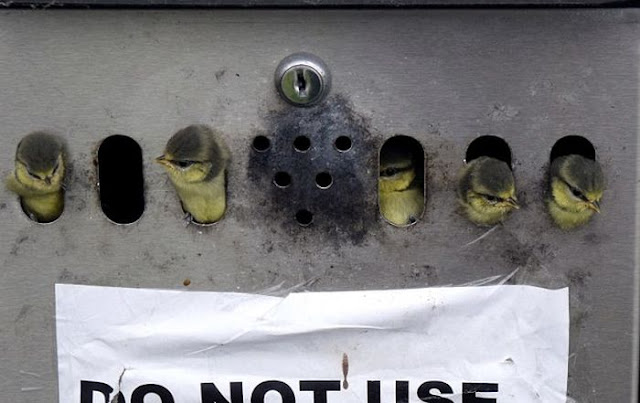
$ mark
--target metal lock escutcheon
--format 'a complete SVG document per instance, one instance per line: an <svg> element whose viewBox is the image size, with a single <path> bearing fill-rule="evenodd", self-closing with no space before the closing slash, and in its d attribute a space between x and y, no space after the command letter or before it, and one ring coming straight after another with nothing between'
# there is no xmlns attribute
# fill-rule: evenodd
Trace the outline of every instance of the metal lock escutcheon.
<svg viewBox="0 0 640 403"><path fill-rule="evenodd" d="M300 52L290 55L281 61L276 70L275 75L275 84L278 91L283 98L292 105L299 106L311 106L316 104L323 100L330 90L331 84L331 78L327 65L318 57L312 54L305 52Z"/></svg>

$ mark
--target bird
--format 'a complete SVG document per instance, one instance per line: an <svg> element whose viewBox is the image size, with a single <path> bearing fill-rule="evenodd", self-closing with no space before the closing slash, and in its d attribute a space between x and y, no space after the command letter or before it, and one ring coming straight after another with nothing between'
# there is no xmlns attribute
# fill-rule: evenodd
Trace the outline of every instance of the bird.
<svg viewBox="0 0 640 403"><path fill-rule="evenodd" d="M56 220L62 214L64 207L64 184L66 165L64 144L61 138L54 134L46 131L37 131L24 136L18 145L15 156L15 169L6 179L6 187L19 196L23 209L32 220L42 223L48 223Z"/></svg>
<svg viewBox="0 0 640 403"><path fill-rule="evenodd" d="M605 178L600 164L596 161L577 154L570 154L555 158L551 163L550 170L549 190L546 202L549 213L554 223L560 228L564 230L574 229L587 223L595 213L600 213L600 203L605 187Z"/></svg>
<svg viewBox="0 0 640 403"><path fill-rule="evenodd" d="M169 140L162 155L156 159L166 170L177 192L183 208L193 222L200 224L210 224L219 221L226 211L226 171L230 158L230 152L221 137L212 129L205 125L191 125L176 132Z"/></svg>
<svg viewBox="0 0 640 403"><path fill-rule="evenodd" d="M410 149L394 144L389 144L390 147L383 147L380 158L380 167L378 183L378 198L380 213L390 223L397 226L408 226L418 221L424 211L424 193L422 179L417 175L414 156Z"/></svg>
<svg viewBox="0 0 640 403"><path fill-rule="evenodd" d="M464 215L473 223L479 226L493 226L503 221L512 210L519 208L516 193L515 181L512 171L506 162L487 156L482 156L468 162L460 172L457 191L458 200Z"/></svg>

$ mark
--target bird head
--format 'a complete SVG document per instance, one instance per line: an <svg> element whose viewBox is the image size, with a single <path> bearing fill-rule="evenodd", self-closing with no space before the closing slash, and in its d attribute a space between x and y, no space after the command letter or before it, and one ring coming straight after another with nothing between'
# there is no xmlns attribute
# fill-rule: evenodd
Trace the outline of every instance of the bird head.
<svg viewBox="0 0 640 403"><path fill-rule="evenodd" d="M516 195L515 181L511 170L505 162L493 158L485 157L481 157L471 163L476 164L472 174L469 178L470 184L467 194L467 198L469 202L476 210L489 212L498 210L508 212L519 207Z"/></svg>
<svg viewBox="0 0 640 403"><path fill-rule="evenodd" d="M604 192L605 186L604 175L600 165L597 161L575 154L559 157L552 163L552 194L557 203L566 208L576 211L580 211L591 210L600 213L600 202Z"/></svg>
<svg viewBox="0 0 640 403"><path fill-rule="evenodd" d="M64 149L61 140L56 136L52 134L44 132L34 132L24 137L19 144L17 148L15 162L15 174L16 178L20 183L29 188L43 193L59 191L62 186L65 172Z"/></svg>
<svg viewBox="0 0 640 403"><path fill-rule="evenodd" d="M164 154L156 159L159 164L163 165L173 180L177 182L192 183L200 182L216 176L224 169L228 158L228 152L223 148L211 129L203 125L193 125L179 131L171 137L166 146Z"/></svg>
<svg viewBox="0 0 640 403"><path fill-rule="evenodd" d="M380 192L387 192L400 191L408 188L414 180L416 176L416 171L414 165L414 159L412 154L409 150L397 148L384 149L380 156L379 189Z"/></svg>
<svg viewBox="0 0 640 403"><path fill-rule="evenodd" d="M161 156L156 158L156 162L164 166L173 179L188 183L200 182L206 180L210 175L212 163L205 161L196 161L188 159L179 159L167 152Z"/></svg>

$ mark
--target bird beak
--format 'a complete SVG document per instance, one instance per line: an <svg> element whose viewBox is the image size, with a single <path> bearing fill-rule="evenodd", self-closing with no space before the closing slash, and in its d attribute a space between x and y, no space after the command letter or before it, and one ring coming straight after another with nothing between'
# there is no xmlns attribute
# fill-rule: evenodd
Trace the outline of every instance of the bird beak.
<svg viewBox="0 0 640 403"><path fill-rule="evenodd" d="M51 185L51 177L46 177L45 179L45 183L48 185Z"/></svg>
<svg viewBox="0 0 640 403"><path fill-rule="evenodd" d="M509 198L505 200L510 206L516 209L519 209L520 207L520 206L515 198Z"/></svg>
<svg viewBox="0 0 640 403"><path fill-rule="evenodd" d="M169 166L169 163L165 156L166 155L161 155L155 159L155 163L156 162L162 165Z"/></svg>
<svg viewBox="0 0 640 403"><path fill-rule="evenodd" d="M600 207L600 205L598 201L587 202L587 207L592 210L596 212L596 213L600 213L601 212Z"/></svg>

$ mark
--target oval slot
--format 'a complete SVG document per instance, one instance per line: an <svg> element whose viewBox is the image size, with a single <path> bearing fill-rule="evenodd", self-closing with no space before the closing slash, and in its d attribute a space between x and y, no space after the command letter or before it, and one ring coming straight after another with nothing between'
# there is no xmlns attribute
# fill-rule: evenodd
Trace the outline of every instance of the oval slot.
<svg viewBox="0 0 640 403"><path fill-rule="evenodd" d="M400 135L388 139L380 149L379 157L378 200L379 210L383 218L393 226L404 227L412 225L419 221L423 215L426 197L425 176L425 156L423 147L417 140L411 137Z"/></svg>
<svg viewBox="0 0 640 403"><path fill-rule="evenodd" d="M595 148L591 142L582 136L574 135L570 135L562 138L557 141L552 148L550 155L550 162L561 156L573 154L577 154L589 159L596 160L596 153Z"/></svg>
<svg viewBox="0 0 640 403"><path fill-rule="evenodd" d="M491 157L505 162L512 169L512 155L511 150L507 142L498 136L486 135L485 136L481 136L473 140L468 147L465 156L465 162L469 163L471 161L479 157L484 156Z"/></svg>
<svg viewBox="0 0 640 403"><path fill-rule="evenodd" d="M138 220L144 212L144 186L142 156L142 151L138 143L130 137L122 135L113 135L103 140L98 151L99 194L101 207L105 215L112 221L118 224L129 224Z"/></svg>

